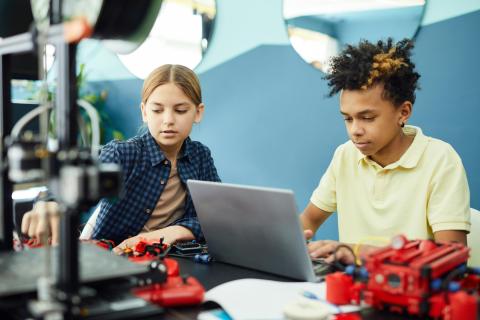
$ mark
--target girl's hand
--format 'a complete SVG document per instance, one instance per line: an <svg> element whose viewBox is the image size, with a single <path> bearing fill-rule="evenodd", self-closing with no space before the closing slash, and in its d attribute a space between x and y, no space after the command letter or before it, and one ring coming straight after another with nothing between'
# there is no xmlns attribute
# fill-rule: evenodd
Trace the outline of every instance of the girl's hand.
<svg viewBox="0 0 480 320"><path fill-rule="evenodd" d="M127 248L131 248L133 250L137 243L141 241L142 240L147 240L139 234L139 235L129 238L128 238L112 249L112 250L115 254L119 255L123 254L125 249Z"/></svg>
<svg viewBox="0 0 480 320"><path fill-rule="evenodd" d="M21 230L23 234L28 236L33 242L33 244L44 244L48 243L48 240L51 236L51 242L53 245L58 244L59 238L60 220L58 204L52 201L47 202L41 201L37 201L32 210L24 214L22 219ZM45 214L45 218L41 216Z"/></svg>
<svg viewBox="0 0 480 320"><path fill-rule="evenodd" d="M124 249L128 247L133 249L139 241L144 240L150 242L152 241L159 242L163 236L163 242L170 245L180 240L194 240L195 238L192 232L188 229L184 227L180 226L170 226L165 228L145 233L141 233L136 236L129 238L125 240L113 249L113 252L117 254L122 254Z"/></svg>

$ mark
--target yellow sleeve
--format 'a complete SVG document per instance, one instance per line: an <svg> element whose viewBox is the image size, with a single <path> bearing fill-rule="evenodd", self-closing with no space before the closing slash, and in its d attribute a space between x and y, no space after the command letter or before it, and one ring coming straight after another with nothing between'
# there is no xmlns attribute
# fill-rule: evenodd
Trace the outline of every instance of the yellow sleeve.
<svg viewBox="0 0 480 320"><path fill-rule="evenodd" d="M337 208L336 189L336 169L340 160L341 154L341 145L336 150L332 159L326 171L322 177L317 188L313 192L310 201L312 203L320 209L327 212L335 212Z"/></svg>
<svg viewBox="0 0 480 320"><path fill-rule="evenodd" d="M438 164L432 179L431 190L429 197L427 209L427 218L430 226L433 232L448 230L461 230L470 231L470 194L466 174L462 162L460 158L449 144L446 152L443 154Z"/></svg>

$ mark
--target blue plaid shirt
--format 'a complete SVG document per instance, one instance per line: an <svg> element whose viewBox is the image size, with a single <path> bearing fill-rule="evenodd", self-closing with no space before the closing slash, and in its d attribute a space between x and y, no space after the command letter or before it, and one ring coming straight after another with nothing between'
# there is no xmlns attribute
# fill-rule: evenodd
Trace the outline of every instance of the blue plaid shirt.
<svg viewBox="0 0 480 320"><path fill-rule="evenodd" d="M112 141L103 147L100 154L100 162L118 163L123 167L124 175L124 196L115 202L102 199L100 212L96 222L93 234L93 239L111 239L117 244L129 237L135 236L141 231L154 209L166 185L170 174L171 164L149 132L123 142L119 141ZM188 179L211 181L220 181L209 149L199 142L193 141L187 138L184 143L177 162L177 169L181 182L185 185ZM199 241L204 239L191 198L187 188L187 193L184 216L171 224L187 227Z"/></svg>

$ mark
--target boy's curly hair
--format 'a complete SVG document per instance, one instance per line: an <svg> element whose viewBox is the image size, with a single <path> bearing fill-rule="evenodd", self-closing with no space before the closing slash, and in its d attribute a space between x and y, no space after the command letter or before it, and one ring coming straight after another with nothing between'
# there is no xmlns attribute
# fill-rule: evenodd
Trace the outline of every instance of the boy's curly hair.
<svg viewBox="0 0 480 320"><path fill-rule="evenodd" d="M367 89L379 83L383 83L384 87L383 97L393 102L396 107L406 101L415 102L415 90L419 87L417 83L420 76L415 70L415 64L410 60L411 50L414 46L412 41L408 39L404 39L393 45L393 38L388 38L386 42L380 40L375 44L363 39L357 46L348 45L339 55L331 59L331 73L325 76L331 89L328 96L332 96L343 89L352 90Z"/></svg>

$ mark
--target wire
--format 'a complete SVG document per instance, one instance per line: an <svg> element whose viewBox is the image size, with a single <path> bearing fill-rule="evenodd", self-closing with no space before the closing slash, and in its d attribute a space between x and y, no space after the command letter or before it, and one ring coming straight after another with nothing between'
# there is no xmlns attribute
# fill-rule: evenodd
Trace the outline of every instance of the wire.
<svg viewBox="0 0 480 320"><path fill-rule="evenodd" d="M350 246L343 244L339 244L335 249L333 253L334 258L334 262L333 263L336 268L340 269L340 271L344 271L345 268L339 263L337 256L337 254L340 249L345 248L352 254L354 259L354 264L357 260L356 255Z"/></svg>
<svg viewBox="0 0 480 320"><path fill-rule="evenodd" d="M92 138L91 151L92 155L96 160L100 147L100 118L97 110L90 103L80 98L77 102L79 106L84 108L90 119L92 124Z"/></svg>
<svg viewBox="0 0 480 320"><path fill-rule="evenodd" d="M92 155L96 160L100 147L100 119L97 109L88 102L82 99L77 100L77 104L85 110L89 117L91 121L92 125L92 138L91 151ZM14 139L17 140L23 128L32 120L36 117L53 108L52 103L47 103L47 104L39 106L25 114L22 118L19 119L12 129L11 134Z"/></svg>
<svg viewBox="0 0 480 320"><path fill-rule="evenodd" d="M39 106L25 114L23 117L18 120L14 126L11 131L11 136L16 140L24 126L26 126L31 120L52 108L52 104L45 104L47 105L43 105Z"/></svg>
<svg viewBox="0 0 480 320"><path fill-rule="evenodd" d="M362 265L362 261L360 258L360 249L361 245L364 245L368 240L368 242L375 241L380 242L383 244L387 245L391 241L389 239L385 237L371 236L368 236L361 238L358 243L355 244L353 251L353 253L355 257L355 264L356 264L360 266Z"/></svg>

